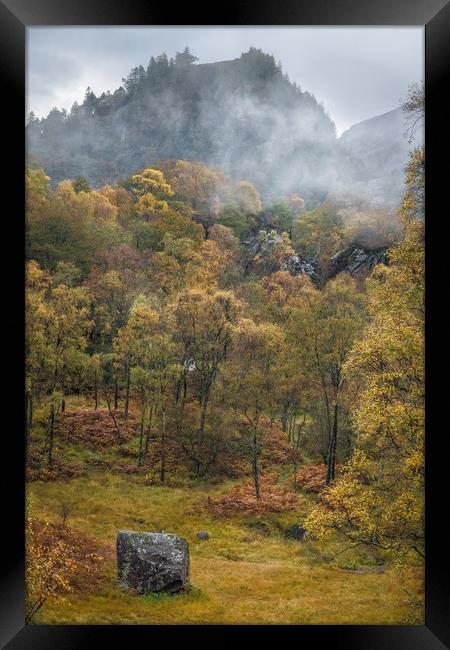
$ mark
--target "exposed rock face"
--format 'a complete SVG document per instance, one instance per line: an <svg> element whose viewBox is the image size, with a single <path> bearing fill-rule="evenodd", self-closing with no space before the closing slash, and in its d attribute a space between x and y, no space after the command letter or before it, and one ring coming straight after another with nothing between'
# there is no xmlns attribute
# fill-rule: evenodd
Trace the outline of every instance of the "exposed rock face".
<svg viewBox="0 0 450 650"><path fill-rule="evenodd" d="M266 256L272 254L278 245L279 245L283 242L283 238L280 233L273 231L267 232L263 230L260 230L257 236L250 237L250 238L241 242L242 245L246 246L249 252L253 256L257 255Z"/></svg>
<svg viewBox="0 0 450 650"><path fill-rule="evenodd" d="M315 259L307 260L298 255L290 255L284 260L280 266L282 271L288 271L290 274L295 276L303 274L307 274L313 280L317 280L318 264Z"/></svg>
<svg viewBox="0 0 450 650"><path fill-rule="evenodd" d="M295 276L303 274L307 274L313 281L317 281L322 276L324 280L331 278L342 272L347 272L353 277L366 275L379 263L387 264L387 247L383 247L375 249L367 249L357 245L354 245L340 251L330 258L324 269L321 270L318 261L314 259L307 260L298 255L291 255L287 257L280 266L281 270L286 271Z"/></svg>
<svg viewBox="0 0 450 650"><path fill-rule="evenodd" d="M360 247L349 247L335 254L330 260L330 264L328 277L332 277L345 270L349 275L355 276L368 273L379 263L387 264L387 247L371 250Z"/></svg>
<svg viewBox="0 0 450 650"><path fill-rule="evenodd" d="M163 533L120 531L117 536L117 556L118 578L121 587L139 594L158 592L175 593L188 585L189 569L189 549L187 541L173 534Z"/></svg>

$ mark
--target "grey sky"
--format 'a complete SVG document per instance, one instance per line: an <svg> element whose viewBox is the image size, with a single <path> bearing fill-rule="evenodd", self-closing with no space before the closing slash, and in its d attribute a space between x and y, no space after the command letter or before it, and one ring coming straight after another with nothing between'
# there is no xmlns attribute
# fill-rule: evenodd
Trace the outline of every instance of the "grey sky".
<svg viewBox="0 0 450 650"><path fill-rule="evenodd" d="M303 89L313 93L323 104L336 124L338 134L353 124L397 107L406 94L409 84L423 79L424 56L422 27L339 27L333 28L317 27L101 27L33 27L27 29L27 111L33 110L40 118L55 106L69 110L74 101L81 102L88 84L97 95L106 90L115 90L132 67L142 64L146 67L150 57L166 52L169 58L186 46L204 63L235 58L252 45L274 55L292 81L296 81Z"/></svg>

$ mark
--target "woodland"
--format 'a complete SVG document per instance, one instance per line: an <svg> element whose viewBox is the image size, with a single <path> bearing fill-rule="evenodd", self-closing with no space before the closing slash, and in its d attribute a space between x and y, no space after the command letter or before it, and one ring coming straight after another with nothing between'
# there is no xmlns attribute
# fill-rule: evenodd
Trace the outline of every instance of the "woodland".
<svg viewBox="0 0 450 650"><path fill-rule="evenodd" d="M146 166L140 133L161 103L164 75L189 79L189 50L175 63L161 57L131 72L123 92L95 100L95 110L109 116L102 129L95 130L88 115L95 98L87 92L83 105L66 117L65 134L78 119L92 148L86 174L80 138L66 141L73 149L73 170L59 166L57 154L48 166L30 156L26 172L26 330L25 419L27 502L27 622L51 624L179 623L418 624L423 622L424 505L424 146L412 147L404 172L403 196L395 209L374 207L369 202L320 193L317 185L302 195L275 181L269 192L260 183L270 183L270 165L249 181L240 163L230 172L237 149L225 164L201 161L199 122L191 121L192 152L178 159L169 114L167 128L156 135L159 158ZM120 592L116 584L114 538L120 529L175 532L188 540L191 554L191 587L184 594L137 597ZM329 119L311 96L291 86L276 67L276 90L244 55L240 65L281 103L280 87ZM114 101L139 126L116 157ZM406 123L414 130L423 113L423 90L415 85L403 105ZM372 265L335 264L342 251L383 252ZM107 180L96 156L106 161L105 146L118 166ZM137 108L153 87L155 100L141 122ZM31 118L31 129L39 129L60 117L51 114L44 122ZM223 66L218 74L229 85L235 77ZM180 93L193 86L172 81ZM53 156L54 146L49 139L45 156ZM209 531L207 541L196 537L199 530ZM195 96L186 97L190 115ZM158 138L168 146L162 153Z"/></svg>

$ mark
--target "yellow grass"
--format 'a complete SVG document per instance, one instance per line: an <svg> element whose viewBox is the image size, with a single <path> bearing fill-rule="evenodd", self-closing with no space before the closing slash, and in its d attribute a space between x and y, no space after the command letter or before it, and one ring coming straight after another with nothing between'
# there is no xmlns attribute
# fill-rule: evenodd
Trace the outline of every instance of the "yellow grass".
<svg viewBox="0 0 450 650"><path fill-rule="evenodd" d="M66 482L48 483L37 482L29 485L31 515L54 522L61 522L62 503L69 504L68 526L93 536L111 549L103 564L103 575L100 583L87 593L73 592L60 600L49 601L42 610L39 623L78 624L195 624L210 623L237 624L254 623L277 624L400 624L411 619L411 607L407 591L416 595L421 589L421 572L411 568L400 571L387 568L384 573L354 573L322 561L333 556L333 547L286 539L282 532L288 524L300 521L311 505L311 496L303 496L297 511L256 517L219 518L194 506L206 505L208 495L214 498L233 487L231 481L218 486L187 489L142 485L135 478L110 474L98 470L85 477ZM120 590L116 583L115 542L117 531L123 529L173 532L189 540L192 591L174 596L131 596ZM371 561L369 557L353 552L339 557L340 566L352 566ZM210 540L198 541L196 533L203 529L209 532ZM250 525L262 521L266 526L265 534Z"/></svg>

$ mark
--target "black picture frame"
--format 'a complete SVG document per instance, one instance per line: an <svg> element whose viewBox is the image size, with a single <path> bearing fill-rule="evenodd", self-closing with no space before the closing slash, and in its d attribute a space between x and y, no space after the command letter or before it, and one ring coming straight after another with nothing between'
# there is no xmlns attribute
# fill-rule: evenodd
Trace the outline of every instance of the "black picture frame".
<svg viewBox="0 0 450 650"><path fill-rule="evenodd" d="M0 0L0 70L2 82L3 133L10 145L2 150L7 163L3 178L3 194L11 197L10 209L3 211L4 250L12 253L11 260L5 263L2 287L8 338L16 343L13 360L6 368L8 384L2 393L6 411L12 413L11 425L3 425L2 448L2 517L3 521L0 594L0 645L11 650L46 648L58 650L97 647L111 642L137 649L158 641L173 643L176 635L184 643L203 638L228 642L247 631L255 640L262 631L267 642L283 640L286 633L293 634L295 643L305 647L323 643L334 650L360 648L367 650L436 649L450 647L450 632L448 611L448 583L445 569L448 564L448 535L443 531L447 520L444 501L448 472L445 381L441 380L439 371L449 367L445 354L450 322L445 313L446 295L439 290L449 281L449 256L443 231L448 202L448 168L445 136L449 131L448 108L443 99L450 62L450 7L444 0L320 0L275 2L271 0L234 0L215 8L189 3L176 9L167 3L138 0L117 1L105 0ZM425 626L24 626L24 442L21 427L23 384L23 310L24 172L25 28L34 25L376 25L380 26L425 25L426 153L426 204L427 226L426 259L426 395L426 536L427 550L425 587L426 611Z"/></svg>

